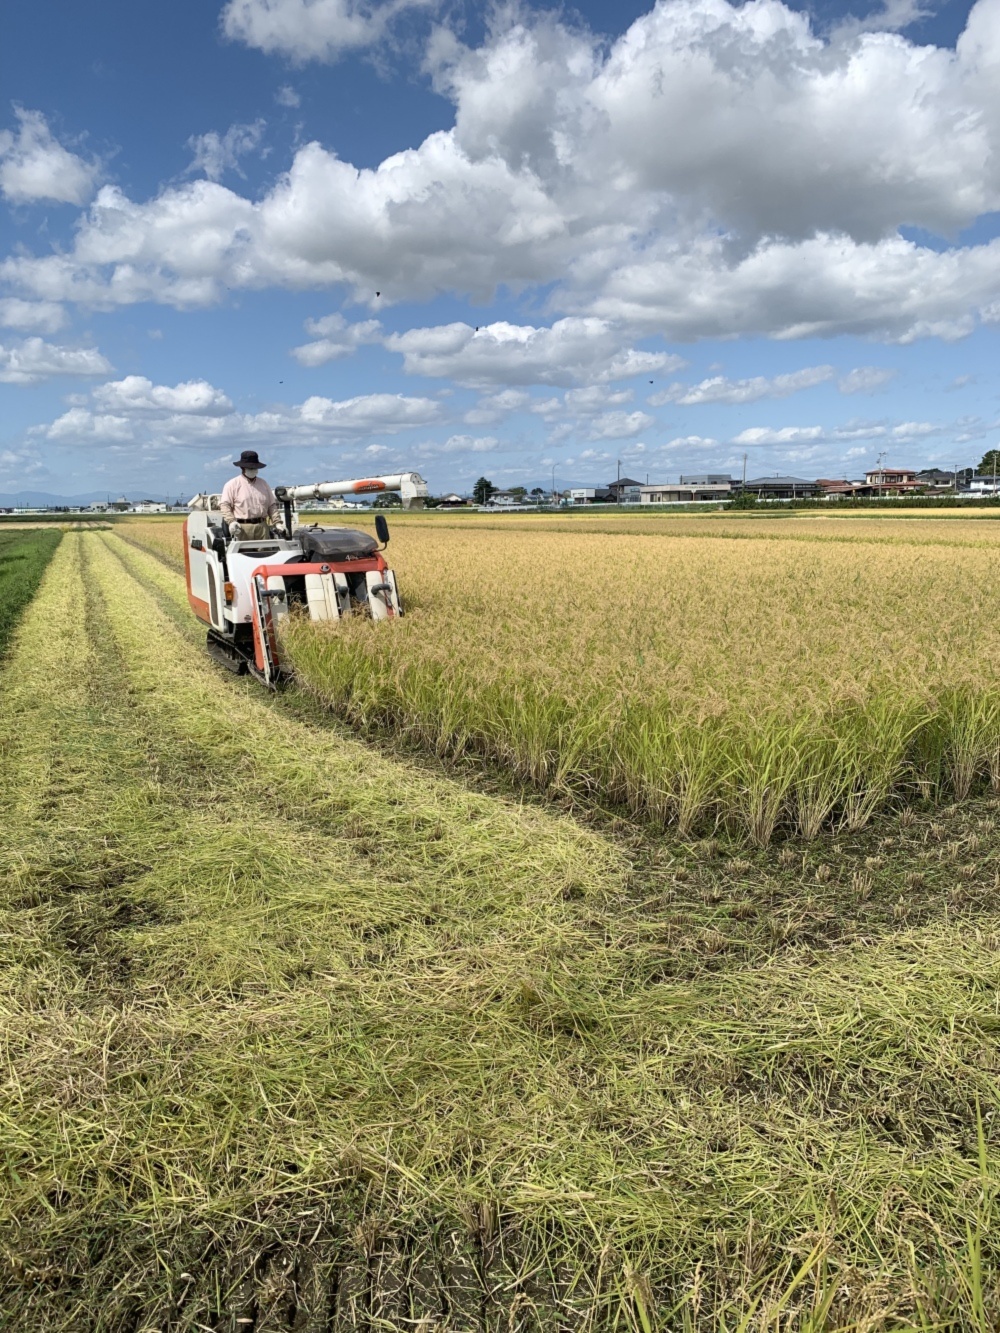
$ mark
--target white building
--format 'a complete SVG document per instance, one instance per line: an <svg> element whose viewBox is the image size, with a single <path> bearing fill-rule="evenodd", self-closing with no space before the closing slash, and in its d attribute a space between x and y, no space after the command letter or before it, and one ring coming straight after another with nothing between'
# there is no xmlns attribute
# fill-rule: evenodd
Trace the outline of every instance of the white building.
<svg viewBox="0 0 1000 1333"><path fill-rule="evenodd" d="M529 499L527 495L520 492L496 491L489 499L486 505L479 506L480 510L493 511L517 512L537 509L537 504Z"/></svg>
<svg viewBox="0 0 1000 1333"><path fill-rule="evenodd" d="M641 490L640 503L646 505L681 504L703 503L715 501L724 501L732 498L733 490L731 481L722 483L692 484L680 484L662 483L642 486Z"/></svg>

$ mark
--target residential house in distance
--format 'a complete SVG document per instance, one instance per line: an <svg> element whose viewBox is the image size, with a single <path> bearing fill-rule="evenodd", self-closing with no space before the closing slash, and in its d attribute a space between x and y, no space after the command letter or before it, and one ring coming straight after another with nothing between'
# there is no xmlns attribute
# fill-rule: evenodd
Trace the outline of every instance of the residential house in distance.
<svg viewBox="0 0 1000 1333"><path fill-rule="evenodd" d="M969 481L969 490L970 496L981 498L991 497L1000 494L1000 473L995 479L992 474L980 475L972 475Z"/></svg>
<svg viewBox="0 0 1000 1333"><path fill-rule="evenodd" d="M779 500L808 498L816 495L819 489L816 482L792 476L775 475L746 480L744 492L752 494L763 500Z"/></svg>
<svg viewBox="0 0 1000 1333"><path fill-rule="evenodd" d="M715 474L685 475L681 474L679 484L693 486L725 485L730 487L734 485L733 478L728 474Z"/></svg>
<svg viewBox="0 0 1000 1333"><path fill-rule="evenodd" d="M441 508L450 509L469 507L470 503L467 499L455 493L451 493L441 497L437 507Z"/></svg>
<svg viewBox="0 0 1000 1333"><path fill-rule="evenodd" d="M621 504L640 504L641 491L642 487L640 482L624 477L610 483L606 489L610 492L611 502Z"/></svg>
<svg viewBox="0 0 1000 1333"><path fill-rule="evenodd" d="M871 495L897 495L922 489L923 483L919 480L915 469L879 467L865 471L865 486Z"/></svg>
<svg viewBox="0 0 1000 1333"><path fill-rule="evenodd" d="M506 511L510 512L531 511L537 509L537 505L522 491L512 491L500 490L491 495L487 505L478 508L493 511Z"/></svg>
<svg viewBox="0 0 1000 1333"><path fill-rule="evenodd" d="M612 502L612 494L609 488L605 487L571 488L568 492L571 503L575 505L606 503Z"/></svg>
<svg viewBox="0 0 1000 1333"><path fill-rule="evenodd" d="M720 482L693 483L688 479L682 479L682 484L660 483L641 486L640 503L645 505L684 504L729 500L733 493L733 484L730 478Z"/></svg>
<svg viewBox="0 0 1000 1333"><path fill-rule="evenodd" d="M917 479L923 489L927 492L942 492L954 490L955 484L955 473L935 468L921 470L917 474Z"/></svg>
<svg viewBox="0 0 1000 1333"><path fill-rule="evenodd" d="M832 499L849 498L857 493L859 489L859 484L845 480L823 479L817 479L816 484L822 497Z"/></svg>

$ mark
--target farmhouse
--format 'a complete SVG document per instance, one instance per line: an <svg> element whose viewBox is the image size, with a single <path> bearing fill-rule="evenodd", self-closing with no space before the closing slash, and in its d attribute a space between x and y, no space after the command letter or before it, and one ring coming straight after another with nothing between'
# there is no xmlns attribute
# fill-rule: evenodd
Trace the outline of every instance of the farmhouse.
<svg viewBox="0 0 1000 1333"><path fill-rule="evenodd" d="M528 503L526 493L522 490L511 490L507 491L498 491L491 495L485 508L492 510L517 510L535 507Z"/></svg>
<svg viewBox="0 0 1000 1333"><path fill-rule="evenodd" d="M817 479L816 484L822 497L835 499L852 497L860 489L858 483L845 480L823 479Z"/></svg>
<svg viewBox="0 0 1000 1333"><path fill-rule="evenodd" d="M642 486L639 482L629 478L621 478L608 484L607 490L613 503L624 504L639 504Z"/></svg>
<svg viewBox="0 0 1000 1333"><path fill-rule="evenodd" d="M678 485L663 483L642 486L640 503L648 505L694 503L727 500L732 496L732 483L728 479L724 482Z"/></svg>
<svg viewBox="0 0 1000 1333"><path fill-rule="evenodd" d="M865 472L865 487L868 493L878 495L882 494L895 495L922 489L923 483L918 478L916 470L904 468L897 469L880 467Z"/></svg>
<svg viewBox="0 0 1000 1333"><path fill-rule="evenodd" d="M774 475L747 480L744 488L747 493L755 494L760 499L776 500L806 498L816 495L819 487L816 482L792 476Z"/></svg>
<svg viewBox="0 0 1000 1333"><path fill-rule="evenodd" d="M938 468L920 470L917 474L917 479L923 489L932 492L936 491L941 492L953 490L955 486L955 474Z"/></svg>

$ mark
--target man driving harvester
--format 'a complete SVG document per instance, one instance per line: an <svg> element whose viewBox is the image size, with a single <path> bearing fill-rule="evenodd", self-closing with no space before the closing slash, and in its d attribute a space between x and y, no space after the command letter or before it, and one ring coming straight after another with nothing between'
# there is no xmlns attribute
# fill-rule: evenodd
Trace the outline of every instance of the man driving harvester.
<svg viewBox="0 0 1000 1333"><path fill-rule="evenodd" d="M273 490L259 474L259 470L265 467L254 450L243 450L239 460L233 461L241 474L226 483L220 496L220 510L229 528L231 540L255 540L266 539L271 535L270 528L280 522L280 508Z"/></svg>

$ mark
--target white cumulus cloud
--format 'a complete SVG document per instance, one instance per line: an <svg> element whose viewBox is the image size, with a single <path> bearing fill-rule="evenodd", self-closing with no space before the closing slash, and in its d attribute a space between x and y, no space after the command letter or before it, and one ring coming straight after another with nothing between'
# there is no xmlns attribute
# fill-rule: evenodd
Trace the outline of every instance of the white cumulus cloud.
<svg viewBox="0 0 1000 1333"><path fill-rule="evenodd" d="M476 47L438 33L427 56L437 90L454 104L453 124L372 167L356 167L317 142L303 144L270 189L253 200L202 179L137 202L110 186L100 191L66 251L11 256L0 268L13 296L102 307L152 300L191 307L225 298L227 289L345 287L357 301L388 304L452 293L487 299L501 285L517 291L543 286L556 320L548 329L493 323L478 332L464 324L398 335L408 369L486 388L537 382L564 385L668 369L633 344L646 334L677 340L746 335L792 338L854 334L904 343L926 337L961 339L980 322L1000 322L1000 240L962 246L947 240L1000 205L1000 0L976 0L955 50L919 43L889 29L903 21L899 0L878 19L881 30L818 34L807 15L776 0L662 0L611 43L554 15L502 7ZM373 41L400 7L354 0L230 0L222 20L229 36L297 59L330 58ZM908 226L946 238L944 247L906 239Z"/></svg>
<svg viewBox="0 0 1000 1333"><path fill-rule="evenodd" d="M441 404L431 399L405 396L400 394L372 394L339 401L319 396L308 397L299 410L300 420L305 424L319 427L334 433L357 434L369 431L394 432L407 427L429 424L439 419L442 414Z"/></svg>
<svg viewBox="0 0 1000 1333"><path fill-rule="evenodd" d="M143 376L131 375L119 381L109 382L95 389L92 395L95 403L107 411L148 412L193 414L207 416L224 416L233 411L233 405L227 395L204 380L188 381L172 387L156 385Z"/></svg>
<svg viewBox="0 0 1000 1333"><path fill-rule="evenodd" d="M789 446L808 444L824 439L826 432L822 426L788 426L783 428L755 427L746 429L735 436L732 442L737 445L756 446L764 445Z"/></svg>
<svg viewBox="0 0 1000 1333"><path fill-rule="evenodd" d="M4 486L13 488L23 484L25 480L47 476L49 472L47 465L40 459L35 451L31 450L2 448L0 452L0 481Z"/></svg>
<svg viewBox="0 0 1000 1333"><path fill-rule="evenodd" d="M392 20L404 9L425 5L428 0L386 0L381 4L355 0L229 0L222 13L222 28L229 38L266 52L285 55L300 63L310 60L333 61L346 51L367 47L381 40Z"/></svg>
<svg viewBox="0 0 1000 1333"><path fill-rule="evenodd" d="M893 379L897 373L894 369L878 367L860 367L852 369L838 380L838 388L841 393L847 395L873 393Z"/></svg>
<svg viewBox="0 0 1000 1333"><path fill-rule="evenodd" d="M188 147L193 151L193 159L188 169L188 173L200 173L213 181L218 181L228 170L243 175L239 159L255 151L259 145L267 124L261 118L250 124L235 124L222 134L212 131L191 137L188 141Z"/></svg>
<svg viewBox="0 0 1000 1333"><path fill-rule="evenodd" d="M335 313L317 320L307 320L305 324L306 331L314 336L315 340L292 349L292 354L303 366L315 367L352 354L360 346L380 341L382 327L380 321L374 319L350 323L340 314Z"/></svg>
<svg viewBox="0 0 1000 1333"><path fill-rule="evenodd" d="M412 451L413 455L423 460L462 454L481 454L498 452L502 447L498 438L492 436L476 437L465 434L454 434L442 443L429 442L418 446Z"/></svg>
<svg viewBox="0 0 1000 1333"><path fill-rule="evenodd" d="M66 315L63 306L55 302L41 301L29 301L18 298L0 298L0 326L25 332L36 331L43 333L55 333L66 324Z"/></svg>
<svg viewBox="0 0 1000 1333"><path fill-rule="evenodd" d="M507 389L496 393L482 396L474 407L465 413L464 420L469 425L486 425L498 423L514 412L524 410L532 406L531 396L523 390Z"/></svg>
<svg viewBox="0 0 1000 1333"><path fill-rule="evenodd" d="M396 434L411 427L434 425L442 416L441 404L433 400L390 394L364 395L341 401L314 395L298 405L278 405L252 414L238 411L225 393L205 381L191 381L173 386L156 385L140 375L100 385L53 421L31 428L30 435L64 443L104 441L109 443L134 442L147 448L202 447L214 449L243 446L274 448L289 445L315 445L362 440L376 434Z"/></svg>
<svg viewBox="0 0 1000 1333"><path fill-rule="evenodd" d="M719 441L714 438L697 435L686 436L673 438L663 446L663 450L683 450L692 449L696 450L713 449L718 447Z"/></svg>
<svg viewBox="0 0 1000 1333"><path fill-rule="evenodd" d="M470 386L540 384L569 385L583 381L606 382L679 367L683 359L667 353L642 351L622 346L623 333L604 320L585 318L563 318L547 328L496 322L476 328L462 322L425 328L415 328L386 338L387 349L402 353L406 372L434 377L448 377Z"/></svg>
<svg viewBox="0 0 1000 1333"><path fill-rule="evenodd" d="M618 439L633 438L654 424L655 418L641 411L626 412L622 411L613 411L596 416L591 423L589 438L596 440L603 439Z"/></svg>
<svg viewBox="0 0 1000 1333"><path fill-rule="evenodd" d="M88 376L105 374L113 368L97 348L73 348L51 344L36 336L27 338L18 344L0 345L0 382L15 384L33 384L55 376Z"/></svg>
<svg viewBox="0 0 1000 1333"><path fill-rule="evenodd" d="M0 131L0 192L11 203L53 202L83 205L91 195L100 171L100 163L87 160L64 147L53 135L42 112L14 107L18 126L16 131Z"/></svg>
<svg viewBox="0 0 1000 1333"><path fill-rule="evenodd" d="M727 404L744 404L767 398L784 398L802 390L827 382L834 378L835 372L833 366L821 365L770 377L758 376L735 381L719 376L708 378L693 386L678 384L672 385L664 392L651 396L648 401L656 407L671 403L688 406L718 403Z"/></svg>

